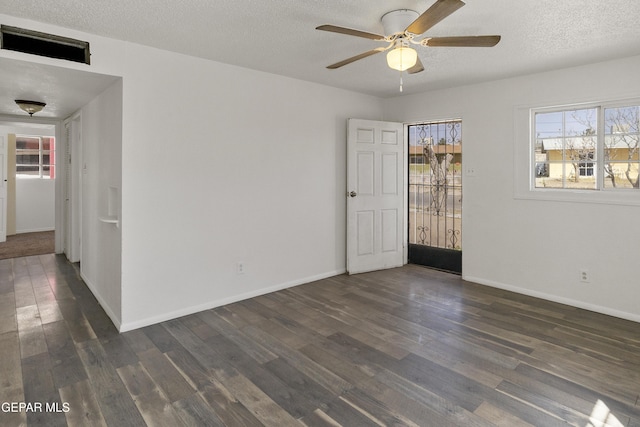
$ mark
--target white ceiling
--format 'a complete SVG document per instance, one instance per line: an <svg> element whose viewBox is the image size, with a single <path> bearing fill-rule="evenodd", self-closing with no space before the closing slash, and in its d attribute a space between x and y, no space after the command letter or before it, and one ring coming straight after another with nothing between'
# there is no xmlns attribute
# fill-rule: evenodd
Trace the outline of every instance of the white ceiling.
<svg viewBox="0 0 640 427"><path fill-rule="evenodd" d="M60 0L44 2L27 2L23 0L0 0L0 13L49 23L86 32L142 44L267 72L383 97L399 96L399 72L387 68L384 54L375 55L336 70L325 69L327 65L383 45L367 39L315 30L318 25L330 24L383 34L380 18L386 12L397 9L412 9L422 13L436 0L268 0ZM404 77L404 94L414 93L640 54L640 0L466 0L466 5L428 31L427 36L474 35L500 34L503 40L493 48L418 48L425 72ZM73 87L79 80L83 86L108 83L108 77L92 78L79 76L64 77L54 68L50 82ZM12 87L9 76L23 72L19 66L10 67L1 64L0 95ZM23 76L20 84L25 91L32 90L37 81ZM6 112L6 100L3 94L0 98L0 113ZM68 93L67 88L61 87L56 95Z"/></svg>

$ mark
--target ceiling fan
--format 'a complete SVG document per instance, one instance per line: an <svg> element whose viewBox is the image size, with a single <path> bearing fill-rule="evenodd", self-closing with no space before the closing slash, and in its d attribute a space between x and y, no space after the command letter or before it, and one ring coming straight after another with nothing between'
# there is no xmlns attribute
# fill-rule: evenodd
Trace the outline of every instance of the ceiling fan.
<svg viewBox="0 0 640 427"><path fill-rule="evenodd" d="M409 46L414 44L426 47L493 47L502 39L500 35L468 36L438 37L428 37L420 38L425 32L442 20L466 4L460 0L438 0L422 14L412 10L404 9L396 10L386 13L381 19L386 36L333 25L321 25L315 29L355 36L388 43L387 47L380 47L327 66L328 69L336 69L372 55L389 50L387 57L388 64L391 68L401 71L406 71L410 74L421 72L424 68L415 50Z"/></svg>

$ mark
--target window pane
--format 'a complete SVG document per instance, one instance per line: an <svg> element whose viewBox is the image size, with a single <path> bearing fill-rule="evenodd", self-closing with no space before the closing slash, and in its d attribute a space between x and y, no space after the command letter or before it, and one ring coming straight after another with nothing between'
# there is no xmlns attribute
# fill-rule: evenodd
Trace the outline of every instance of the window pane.
<svg viewBox="0 0 640 427"><path fill-rule="evenodd" d="M574 162L569 164L565 170L565 179L564 188L575 189L582 189L587 190L596 189L597 187L596 177L594 173L593 163L587 162Z"/></svg>
<svg viewBox="0 0 640 427"><path fill-rule="evenodd" d="M605 188L625 188L629 189L638 188L638 171L640 144L639 127L639 106L624 106L626 107L606 108L604 113L605 119L604 158Z"/></svg>
<svg viewBox="0 0 640 427"><path fill-rule="evenodd" d="M564 136L574 136L595 135L597 132L597 108L590 108L588 109L581 109L566 111L564 112L565 122L565 129Z"/></svg>
<svg viewBox="0 0 640 427"><path fill-rule="evenodd" d="M563 133L563 112L552 112L550 113L537 113L535 116L535 134L537 139L562 137Z"/></svg>
<svg viewBox="0 0 640 427"><path fill-rule="evenodd" d="M37 154L20 154L16 155L16 164L20 165L21 164L31 164L38 165L39 163L39 155Z"/></svg>
<svg viewBox="0 0 640 427"><path fill-rule="evenodd" d="M640 166L640 162L633 162L607 162L604 167L605 173L605 177L604 184L605 188L630 189L639 188L638 173Z"/></svg>
<svg viewBox="0 0 640 427"><path fill-rule="evenodd" d="M20 176L31 176L38 177L40 173L39 170L40 170L39 165L32 165L34 166L26 165L17 165L16 168L16 174Z"/></svg>
<svg viewBox="0 0 640 427"><path fill-rule="evenodd" d="M24 149L28 149L39 150L40 148L40 139L36 137L16 137L16 150Z"/></svg>
<svg viewBox="0 0 640 427"><path fill-rule="evenodd" d="M42 149L46 151L52 150L54 145L53 142L54 139L52 138L43 138L42 141Z"/></svg>
<svg viewBox="0 0 640 427"><path fill-rule="evenodd" d="M534 153L535 159L533 172L536 188L556 188L593 189L597 188L596 172L597 168L597 108L588 108L535 114L535 130Z"/></svg>

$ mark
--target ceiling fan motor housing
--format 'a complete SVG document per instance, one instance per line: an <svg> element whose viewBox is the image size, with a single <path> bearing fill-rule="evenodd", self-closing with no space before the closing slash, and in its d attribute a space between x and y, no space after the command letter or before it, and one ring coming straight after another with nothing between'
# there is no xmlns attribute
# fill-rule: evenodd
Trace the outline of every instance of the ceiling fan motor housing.
<svg viewBox="0 0 640 427"><path fill-rule="evenodd" d="M404 34L406 28L419 17L419 13L415 11L407 9L400 9L389 12L382 16L381 21L384 29L384 33L387 37L396 34L400 35Z"/></svg>

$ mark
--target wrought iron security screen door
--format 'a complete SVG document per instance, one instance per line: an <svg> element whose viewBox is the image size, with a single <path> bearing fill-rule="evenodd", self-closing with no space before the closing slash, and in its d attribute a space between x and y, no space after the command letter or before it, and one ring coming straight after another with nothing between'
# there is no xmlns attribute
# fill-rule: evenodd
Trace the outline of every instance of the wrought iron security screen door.
<svg viewBox="0 0 640 427"><path fill-rule="evenodd" d="M462 271L462 231L461 227L462 209L462 176L461 172L462 150L461 119L408 125L409 163L409 262L458 273Z"/></svg>

